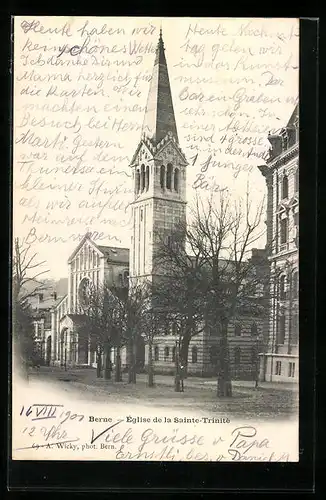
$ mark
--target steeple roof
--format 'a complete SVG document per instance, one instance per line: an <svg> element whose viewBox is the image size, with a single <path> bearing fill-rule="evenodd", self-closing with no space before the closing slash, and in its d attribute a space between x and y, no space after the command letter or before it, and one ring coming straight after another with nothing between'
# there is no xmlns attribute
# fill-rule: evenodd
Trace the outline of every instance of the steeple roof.
<svg viewBox="0 0 326 500"><path fill-rule="evenodd" d="M177 129L174 112L170 85L167 65L165 55L164 43L162 36L162 31L161 29L158 42L152 75L143 125L142 132L145 136L149 138L154 145L156 146L170 131L178 143Z"/></svg>

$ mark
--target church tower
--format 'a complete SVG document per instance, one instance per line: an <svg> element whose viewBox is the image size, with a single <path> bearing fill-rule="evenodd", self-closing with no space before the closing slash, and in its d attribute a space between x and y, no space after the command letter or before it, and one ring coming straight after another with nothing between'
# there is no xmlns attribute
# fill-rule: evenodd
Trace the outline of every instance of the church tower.
<svg viewBox="0 0 326 500"><path fill-rule="evenodd" d="M161 30L155 60L142 129L142 136L131 163L134 192L134 199L131 204L133 224L130 259L130 278L143 278L151 280L155 274L153 258L156 246L160 240L156 238L156 231L167 236L179 222L186 223L186 172L187 162L179 144L164 46Z"/></svg>

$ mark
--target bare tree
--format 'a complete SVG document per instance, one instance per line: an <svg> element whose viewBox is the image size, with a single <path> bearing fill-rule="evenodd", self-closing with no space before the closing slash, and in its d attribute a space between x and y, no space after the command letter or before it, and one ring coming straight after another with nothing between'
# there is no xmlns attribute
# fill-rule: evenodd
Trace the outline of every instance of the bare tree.
<svg viewBox="0 0 326 500"><path fill-rule="evenodd" d="M149 308L150 290L148 283L144 281L133 278L130 281L130 285L128 293L124 301L124 335L127 351L128 377L128 383L136 383L137 363L137 346L142 336L144 325L144 319Z"/></svg>
<svg viewBox="0 0 326 500"><path fill-rule="evenodd" d="M177 228L168 237L164 234L167 243L161 244L157 257L161 269L163 263L167 269L168 294L170 303L174 305L175 317L179 316L180 334L180 356L183 363L187 362L189 344L191 337L199 332L204 327L219 340L219 354L217 370L217 393L219 397L232 395L232 391L228 339L228 328L230 321L250 311L263 312L264 304L256 295L250 295L247 291L262 279L257 277L257 262L249 258L249 252L257 238L261 237L260 226L264 204L263 202L253 211L248 190L245 199L235 202L223 191L217 201L211 197L204 201L197 197L195 204L191 211L191 219L187 226ZM183 310L184 314L179 314Z"/></svg>
<svg viewBox="0 0 326 500"><path fill-rule="evenodd" d="M111 349L120 343L119 334L120 321L119 314L119 300L112 289L106 284L96 287L92 286L86 302L83 306L85 314L85 323L88 327L91 344L96 347L97 363L97 376L100 377L102 370L102 354L104 354L104 379L111 379L112 364L111 366Z"/></svg>
<svg viewBox="0 0 326 500"><path fill-rule="evenodd" d="M156 278L153 290L156 304L165 314L165 328L173 332L176 343L175 348L175 392L181 392L181 374L180 367L184 366L187 371L189 345L192 338L202 332L205 327L205 298L207 290L207 277L203 259L200 251L192 246L192 254L187 254L185 249L186 243L192 243L191 234L187 225L179 222L170 234L156 232L155 236L158 242L154 260Z"/></svg>
<svg viewBox="0 0 326 500"><path fill-rule="evenodd" d="M12 266L12 309L13 331L13 338L21 358L21 362L20 366L23 370L24 374L27 375L27 366L35 361L37 354L34 335L33 312L29 303L29 298L46 289L46 284L40 278L49 270L39 270L45 262L36 261L37 253L31 253L31 246L25 245L16 238L14 244Z"/></svg>
<svg viewBox="0 0 326 500"><path fill-rule="evenodd" d="M25 245L19 241L19 238L15 238L14 245L14 252L12 265L13 287L13 303L24 302L29 298L44 290L46 286L40 277L50 271L48 270L39 270L47 261L36 262L37 252L31 253L31 245Z"/></svg>

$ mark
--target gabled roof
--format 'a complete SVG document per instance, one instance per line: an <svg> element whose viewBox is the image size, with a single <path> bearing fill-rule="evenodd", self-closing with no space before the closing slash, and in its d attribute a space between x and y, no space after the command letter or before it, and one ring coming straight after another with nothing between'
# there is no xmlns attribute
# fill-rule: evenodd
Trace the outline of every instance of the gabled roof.
<svg viewBox="0 0 326 500"><path fill-rule="evenodd" d="M117 262L129 264L129 249L125 248L114 247L101 245L98 245L91 240L89 232L82 238L82 239L74 251L68 259L68 264L72 260L87 240L91 244L94 249L99 251L106 258L113 262Z"/></svg>
<svg viewBox="0 0 326 500"><path fill-rule="evenodd" d="M112 262L116 262L123 263L127 265L129 265L129 249L127 248L113 247L109 246L105 246L99 245L101 246L97 246L97 247L103 254L106 259Z"/></svg>
<svg viewBox="0 0 326 500"><path fill-rule="evenodd" d="M72 320L73 323L78 326L84 326L87 319L87 316L84 314L68 314L65 316Z"/></svg>

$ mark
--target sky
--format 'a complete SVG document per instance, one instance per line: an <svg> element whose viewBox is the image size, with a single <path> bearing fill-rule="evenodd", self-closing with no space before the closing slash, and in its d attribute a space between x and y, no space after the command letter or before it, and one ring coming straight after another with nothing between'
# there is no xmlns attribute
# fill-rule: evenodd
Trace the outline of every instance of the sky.
<svg viewBox="0 0 326 500"><path fill-rule="evenodd" d="M190 206L196 194L205 197L213 190L217 197L224 190L235 200L244 198L248 184L253 209L260 204L266 195L265 181L257 166L266 163L268 146L267 135L285 126L294 109L298 94L299 56L299 23L297 19L112 18L52 17L15 17L14 75L14 109L13 214L14 236L18 237L44 260L49 271L48 277L57 279L67 275L67 261L82 236L89 230L93 233L95 244L129 247L131 234L129 203L133 198L130 162L139 142L160 26L162 30L180 146L187 157L187 199ZM261 239L254 244L263 247L265 243L263 220L260 227Z"/></svg>

